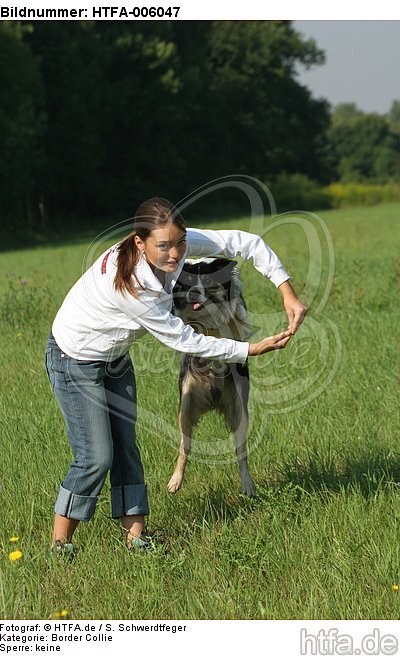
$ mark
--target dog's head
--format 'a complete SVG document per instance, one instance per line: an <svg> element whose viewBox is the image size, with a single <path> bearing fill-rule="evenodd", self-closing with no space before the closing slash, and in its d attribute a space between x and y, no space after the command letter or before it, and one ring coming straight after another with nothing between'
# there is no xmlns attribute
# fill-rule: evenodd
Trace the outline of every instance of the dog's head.
<svg viewBox="0 0 400 656"><path fill-rule="evenodd" d="M217 329L230 323L232 319L244 320L246 315L245 307L241 292L241 282L239 278L236 261L222 258L206 258L199 260L186 260L174 290L174 312L181 317L184 322L209 329Z"/></svg>

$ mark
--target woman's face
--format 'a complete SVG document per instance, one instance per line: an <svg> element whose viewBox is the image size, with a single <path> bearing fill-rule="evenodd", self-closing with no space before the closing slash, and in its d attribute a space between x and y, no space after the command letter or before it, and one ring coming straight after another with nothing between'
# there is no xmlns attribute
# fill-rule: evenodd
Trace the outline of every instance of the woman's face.
<svg viewBox="0 0 400 656"><path fill-rule="evenodd" d="M151 231L150 235L143 242L137 234L135 237L135 242L140 251L144 253L147 261L153 271L156 268L168 273L177 270L179 263L183 256L186 250L186 233L179 227L172 223L163 227L157 228Z"/></svg>

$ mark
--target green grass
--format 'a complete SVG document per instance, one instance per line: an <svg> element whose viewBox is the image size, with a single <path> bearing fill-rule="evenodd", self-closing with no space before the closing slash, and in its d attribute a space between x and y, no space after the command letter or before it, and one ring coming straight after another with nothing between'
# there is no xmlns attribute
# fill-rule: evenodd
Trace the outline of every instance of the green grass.
<svg viewBox="0 0 400 656"><path fill-rule="evenodd" d="M336 266L332 289L326 307L316 312L322 291L318 291L304 326L284 351L251 360L251 396L250 467L259 493L255 501L241 498L237 466L232 458L214 458L217 462L202 462L206 443L229 438L220 418L210 414L201 423L182 491L170 497L165 489L177 455L176 429L178 355L151 340L133 346L131 353L136 366L139 404L138 438L145 467L151 506L149 529L158 529L160 545L152 555L133 556L125 551L120 525L110 518L108 482L101 494L94 520L79 527L74 541L80 551L73 564L56 563L50 569L44 559L51 535L53 506L60 481L65 476L71 456L60 411L50 389L43 364L45 343L54 315L68 290L80 274L88 241L0 254L1 364L1 432L0 617L5 618L46 618L59 609L67 609L73 618L185 618L204 619L373 618L398 619L400 598L391 585L400 581L400 457L397 371L400 286L399 238L400 204L370 208L321 212L335 243ZM279 293L247 263L242 268L245 299L261 336L285 325ZM295 288L302 291L308 270L307 244L298 225L270 232L266 237L292 275ZM329 321L336 326L342 345L341 365L333 380L324 388L335 348ZM10 535L19 535L23 557L15 563L9 562ZM212 223L211 227L250 229L249 218ZM329 366L308 390L306 383L325 363ZM152 374L146 365L148 352L159 365ZM329 350L323 352L313 334L325 339ZM291 383L297 391L292 400L287 395ZM158 428L150 417L161 417ZM323 255L324 273L328 259Z"/></svg>

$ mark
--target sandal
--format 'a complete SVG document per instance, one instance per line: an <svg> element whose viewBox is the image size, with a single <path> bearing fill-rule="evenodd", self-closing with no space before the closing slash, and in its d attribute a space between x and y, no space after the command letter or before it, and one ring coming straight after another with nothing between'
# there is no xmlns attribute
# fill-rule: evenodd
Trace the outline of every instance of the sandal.
<svg viewBox="0 0 400 656"><path fill-rule="evenodd" d="M74 551L74 547L72 543L64 543L60 540L56 540L54 545L49 549L48 554L48 560L52 560L55 557L60 557L65 560L72 561L75 555Z"/></svg>
<svg viewBox="0 0 400 656"><path fill-rule="evenodd" d="M135 536L131 538L127 546L129 551L138 551L143 552L147 551L153 547L152 539L150 535L143 531L139 536Z"/></svg>

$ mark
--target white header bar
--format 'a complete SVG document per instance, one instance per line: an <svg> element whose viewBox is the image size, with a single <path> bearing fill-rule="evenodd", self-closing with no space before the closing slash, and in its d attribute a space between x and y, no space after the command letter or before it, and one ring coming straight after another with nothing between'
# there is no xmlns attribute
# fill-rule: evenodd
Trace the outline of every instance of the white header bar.
<svg viewBox="0 0 400 656"><path fill-rule="evenodd" d="M96 2L85 2L81 0L0 0L0 18L4 20L400 20L400 3L396 3L391 0L382 0L378 3L358 0L335 0L335 2L321 2L321 0L290 0L270 2L263 0L201 0L172 0L168 3L164 0L100 0Z"/></svg>

